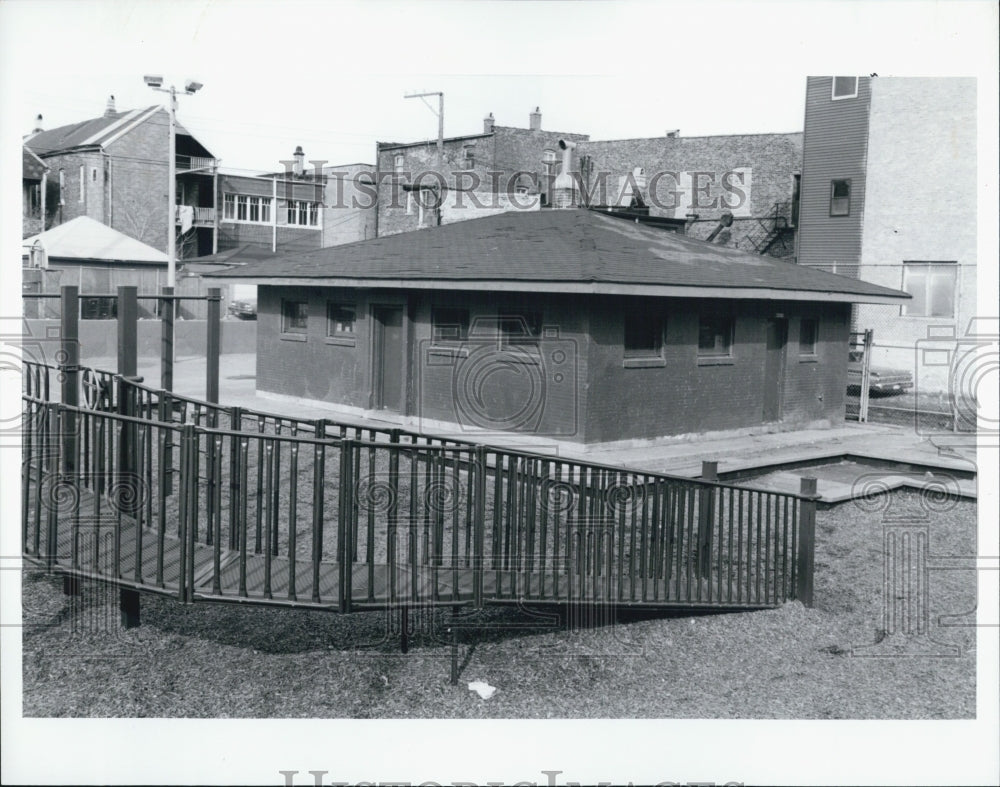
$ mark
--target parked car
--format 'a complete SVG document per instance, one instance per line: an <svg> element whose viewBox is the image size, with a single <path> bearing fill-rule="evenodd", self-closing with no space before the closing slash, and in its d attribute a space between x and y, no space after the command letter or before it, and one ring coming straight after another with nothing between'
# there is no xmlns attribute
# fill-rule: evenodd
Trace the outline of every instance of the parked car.
<svg viewBox="0 0 1000 787"><path fill-rule="evenodd" d="M910 371L872 365L869 369L869 393L875 395L890 395L902 393L913 388L913 376ZM848 376L848 390L856 393L861 387L863 368L863 351L853 351L849 353Z"/></svg>
<svg viewBox="0 0 1000 787"><path fill-rule="evenodd" d="M228 307L229 314L240 319L257 320L257 304L256 299L251 298L249 299L240 299L231 301Z"/></svg>

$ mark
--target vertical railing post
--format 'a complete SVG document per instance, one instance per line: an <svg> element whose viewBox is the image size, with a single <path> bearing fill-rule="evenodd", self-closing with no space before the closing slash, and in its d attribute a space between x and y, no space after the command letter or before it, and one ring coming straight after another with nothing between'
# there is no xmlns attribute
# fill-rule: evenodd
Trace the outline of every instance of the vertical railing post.
<svg viewBox="0 0 1000 787"><path fill-rule="evenodd" d="M346 437L341 443L339 477L337 555L339 578L339 608L342 613L350 612L352 605L352 586L353 566L349 541L352 530L352 520L354 489L353 473L354 441Z"/></svg>
<svg viewBox="0 0 1000 787"><path fill-rule="evenodd" d="M219 400L219 361L221 342L221 288L208 288L207 293L206 380L206 400L213 404L217 404Z"/></svg>
<svg viewBox="0 0 1000 787"><path fill-rule="evenodd" d="M62 377L62 389L61 402L71 408L79 407L79 370L80 354L79 331L79 291L77 286L62 286L61 291L61 357L60 370ZM64 472L75 473L76 451L76 433L77 415L74 410L65 410L63 418L61 448Z"/></svg>
<svg viewBox="0 0 1000 787"><path fill-rule="evenodd" d="M138 321L137 286L119 286L117 301L117 342L118 400L118 414L135 417L135 388L133 384L137 376L137 341ZM134 424L122 422L120 430L118 477L119 503L126 502L128 508L122 513L132 513L132 507L142 496L137 486L136 428Z"/></svg>
<svg viewBox="0 0 1000 787"><path fill-rule="evenodd" d="M815 530L817 503L817 479L810 477L802 477L800 484L800 507L798 552L797 559L798 563L796 596L805 606L812 607L813 603L815 548Z"/></svg>
<svg viewBox="0 0 1000 787"><path fill-rule="evenodd" d="M476 474L475 489L474 519L473 523L474 543L472 558L473 578L473 602L476 609L483 608L483 593L485 562L484 545L487 469L485 446L479 445L475 448L475 470Z"/></svg>
<svg viewBox="0 0 1000 787"><path fill-rule="evenodd" d="M173 391L174 351L174 319L175 311L174 288L170 286L165 286L160 288L162 297L160 314L161 322L161 354L160 387L167 391Z"/></svg>
<svg viewBox="0 0 1000 787"><path fill-rule="evenodd" d="M697 568L700 577L709 577L711 568L712 540L712 525L713 521L715 487L704 486L699 491L698 543L697 541L698 556ZM705 481L716 482L718 478L718 463L714 461L702 461L701 479Z"/></svg>

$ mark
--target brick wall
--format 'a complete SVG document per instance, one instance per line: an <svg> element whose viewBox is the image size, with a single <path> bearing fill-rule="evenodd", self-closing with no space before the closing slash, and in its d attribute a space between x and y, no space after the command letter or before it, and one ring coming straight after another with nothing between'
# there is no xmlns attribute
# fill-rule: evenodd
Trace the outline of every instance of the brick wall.
<svg viewBox="0 0 1000 787"><path fill-rule="evenodd" d="M829 419L842 420L846 380L847 306L758 301L723 303L673 298L665 302L666 322L661 364L627 369L623 352L624 314L635 305L635 299L594 299L590 305L589 391L586 428L587 442L611 441L752 427L763 424L766 319L780 312L788 322L780 422L790 424ZM702 310L723 306L731 308L735 319L732 358L721 360L700 359L697 352L699 315ZM804 315L821 320L816 356L800 357L798 350L800 320Z"/></svg>
<svg viewBox="0 0 1000 787"><path fill-rule="evenodd" d="M734 224L715 238L717 244L753 251L749 236L778 203L791 201L793 193L793 174L801 172L802 152L802 133L688 137L666 137L584 142L574 151L579 156L590 156L593 174L588 187L597 195L600 174L604 174L608 194L616 197L620 192L623 178L641 166L646 181L636 183L653 216L685 218L687 213L698 213L699 219L687 229L689 235L704 239L715 229L722 213L729 209L735 216ZM768 251L773 256L786 256L793 253L790 231Z"/></svg>
<svg viewBox="0 0 1000 787"><path fill-rule="evenodd" d="M44 160L50 168L49 181L52 185L47 192L47 229L81 216L87 216L106 224L106 178L104 158L98 151L86 151L51 156ZM60 171L63 176L62 196L64 204L60 205L59 183ZM83 170L83 189L81 193L81 166Z"/></svg>
<svg viewBox="0 0 1000 787"><path fill-rule="evenodd" d="M676 299L658 302L668 316L661 364L636 368L623 363L624 314L635 307L637 299L530 294L495 294L344 290L261 286L258 304L258 388L366 409L372 407L372 303L405 305L404 338L408 358L406 415L429 423L425 428L434 432L438 422L485 428L503 425L541 437L591 443L751 427L764 423L766 320L780 313L788 323L781 388L781 421L784 425L843 419L849 306L840 304L741 301L731 304L736 319L733 357L721 363L698 360L698 315L710 302ZM499 353L492 332L496 314L507 311L541 312L544 337L539 341L540 361L527 362L523 353ZM433 347L430 310L435 307L467 308L470 313L470 336L459 348ZM353 302L357 316L354 344L330 341L326 335L326 302ZM280 336L280 298L308 300L310 319L305 337ZM801 318L818 319L819 331L815 354L802 355L798 349Z"/></svg>

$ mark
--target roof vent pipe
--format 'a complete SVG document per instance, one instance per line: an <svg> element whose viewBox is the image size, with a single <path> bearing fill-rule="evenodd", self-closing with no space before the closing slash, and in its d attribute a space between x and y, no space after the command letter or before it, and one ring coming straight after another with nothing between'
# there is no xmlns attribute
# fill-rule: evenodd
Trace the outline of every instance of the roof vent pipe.
<svg viewBox="0 0 1000 787"><path fill-rule="evenodd" d="M733 224L734 217L732 213L726 210L720 217L719 222L706 239L709 243L713 242L722 230L729 227Z"/></svg>
<svg viewBox="0 0 1000 787"><path fill-rule="evenodd" d="M529 114L529 126L530 130L537 131L541 130L541 124L542 116L539 107L536 106L535 110Z"/></svg>
<svg viewBox="0 0 1000 787"><path fill-rule="evenodd" d="M35 127L32 131L32 133L41 133L43 130L43 117L41 113L36 116Z"/></svg>
<svg viewBox="0 0 1000 787"><path fill-rule="evenodd" d="M116 110L115 99L114 95L110 95L107 101L104 116L106 118L114 117L116 114Z"/></svg>
<svg viewBox="0 0 1000 787"><path fill-rule="evenodd" d="M557 208L566 208L575 207L575 183L571 173L572 150L576 148L576 142L560 139L558 144L563 153L562 167L553 184L553 205Z"/></svg>
<svg viewBox="0 0 1000 787"><path fill-rule="evenodd" d="M296 177L302 177L304 173L304 154L302 146L297 146L293 155L293 175Z"/></svg>

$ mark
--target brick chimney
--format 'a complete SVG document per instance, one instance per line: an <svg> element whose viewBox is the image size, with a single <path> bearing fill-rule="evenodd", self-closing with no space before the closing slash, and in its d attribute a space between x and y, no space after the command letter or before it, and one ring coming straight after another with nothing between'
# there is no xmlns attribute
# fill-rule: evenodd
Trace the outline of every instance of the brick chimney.
<svg viewBox="0 0 1000 787"><path fill-rule="evenodd" d="M484 118L483 123L484 129L484 133L488 134L493 132L494 128L495 119L492 111L488 116Z"/></svg>
<svg viewBox="0 0 1000 787"><path fill-rule="evenodd" d="M41 113L36 116L35 127L32 131L33 135L39 133L43 131L43 117Z"/></svg>
<svg viewBox="0 0 1000 787"><path fill-rule="evenodd" d="M297 146L293 155L293 166L292 170L295 177L302 177L304 172L304 154L302 146Z"/></svg>
<svg viewBox="0 0 1000 787"><path fill-rule="evenodd" d="M105 118L113 117L117 114L116 112L115 99L114 95L110 95L107 101L105 110L104 115Z"/></svg>
<svg viewBox="0 0 1000 787"><path fill-rule="evenodd" d="M529 129L536 131L541 130L541 120L542 118L540 108L536 106L535 110L529 114Z"/></svg>

